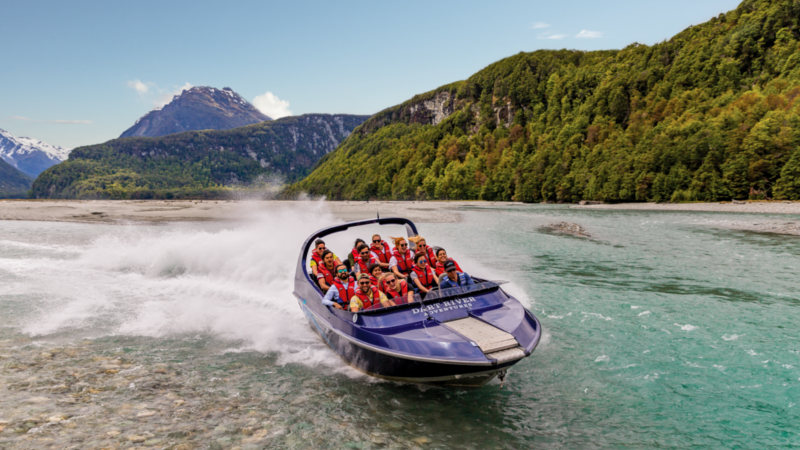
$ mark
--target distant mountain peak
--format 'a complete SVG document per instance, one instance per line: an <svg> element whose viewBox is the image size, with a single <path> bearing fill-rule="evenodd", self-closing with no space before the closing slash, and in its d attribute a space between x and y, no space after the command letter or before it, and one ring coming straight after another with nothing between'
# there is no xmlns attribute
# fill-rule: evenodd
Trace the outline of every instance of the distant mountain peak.
<svg viewBox="0 0 800 450"><path fill-rule="evenodd" d="M38 139L27 137L18 137L5 130L0 129L0 157L9 164L27 175L35 178L40 173L49 167L67 159L70 151L70 149L46 143Z"/></svg>
<svg viewBox="0 0 800 450"><path fill-rule="evenodd" d="M158 109L153 110L141 118L130 128L122 133L120 137L144 136L149 137L161 136L181 132L208 129L224 130L266 121L272 119L262 113L229 87L221 89L207 86L196 86L184 90L179 94L175 95L169 103Z"/></svg>

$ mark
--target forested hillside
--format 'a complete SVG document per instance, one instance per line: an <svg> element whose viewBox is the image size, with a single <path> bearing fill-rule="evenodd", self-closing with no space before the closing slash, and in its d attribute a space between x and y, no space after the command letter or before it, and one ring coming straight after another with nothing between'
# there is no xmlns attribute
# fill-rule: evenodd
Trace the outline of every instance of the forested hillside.
<svg viewBox="0 0 800 450"><path fill-rule="evenodd" d="M632 44L621 50L593 52L571 51L540 51L518 54L491 65L467 79L439 88L373 116L352 134L336 151L326 156L309 176L286 191L290 194L302 191L337 199L469 199L572 202L584 199L611 201L670 201L748 199L800 199L800 0L746 0L735 10L688 29L665 42L651 46Z"/></svg>
<svg viewBox="0 0 800 450"><path fill-rule="evenodd" d="M0 157L0 198L17 197L24 197L29 189L32 181L28 176L7 163Z"/></svg>
<svg viewBox="0 0 800 450"><path fill-rule="evenodd" d="M68 160L43 172L33 183L32 194L34 198L155 198L216 197L224 195L232 189L252 187L273 177L293 181L304 177L321 157L335 148L357 126L365 120L367 116L310 114L281 119L228 130L193 131L152 138L139 137L115 139L102 144L76 148L70 154Z"/></svg>

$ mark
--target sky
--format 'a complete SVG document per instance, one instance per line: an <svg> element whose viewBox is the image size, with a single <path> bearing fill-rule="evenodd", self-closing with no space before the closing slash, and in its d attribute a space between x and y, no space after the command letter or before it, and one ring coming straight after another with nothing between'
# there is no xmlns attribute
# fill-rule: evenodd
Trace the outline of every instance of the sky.
<svg viewBox="0 0 800 450"><path fill-rule="evenodd" d="M634 42L650 45L664 41L684 29L737 7L736 0L562 0L558 2L540 0L478 1L467 0L345 1L214 1L194 0L82 1L0 0L0 127L17 136L33 137L54 145L70 147L100 143L117 137L149 111L164 104L187 86L230 87L273 118L310 113L372 114L447 83L465 79L492 63L517 53L546 49L620 49Z"/></svg>

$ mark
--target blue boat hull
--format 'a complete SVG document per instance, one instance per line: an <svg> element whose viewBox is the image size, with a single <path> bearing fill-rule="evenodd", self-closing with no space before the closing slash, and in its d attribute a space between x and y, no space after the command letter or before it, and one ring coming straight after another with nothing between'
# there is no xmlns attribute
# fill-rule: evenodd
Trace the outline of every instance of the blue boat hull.
<svg viewBox="0 0 800 450"><path fill-rule="evenodd" d="M377 219L347 224L316 233L307 240L299 260L294 292L300 306L312 327L333 350L352 366L370 375L397 381L468 386L479 386L498 376L503 377L507 369L529 355L538 343L541 335L541 328L538 320L517 301L492 282L478 279L474 286L434 291L423 301L417 297L418 302L354 314L322 305L322 293L306 272L305 263L312 239L355 226L382 222L406 224L410 235L416 234L415 226L405 219Z"/></svg>

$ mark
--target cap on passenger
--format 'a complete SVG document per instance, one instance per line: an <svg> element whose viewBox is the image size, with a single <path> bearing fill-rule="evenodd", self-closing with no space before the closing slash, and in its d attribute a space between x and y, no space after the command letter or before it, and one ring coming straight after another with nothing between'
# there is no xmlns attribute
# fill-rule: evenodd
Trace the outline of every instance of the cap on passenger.
<svg viewBox="0 0 800 450"><path fill-rule="evenodd" d="M456 270L456 266L454 262L450 260L449 260L444 264L444 268L446 272L448 272L452 270Z"/></svg>

